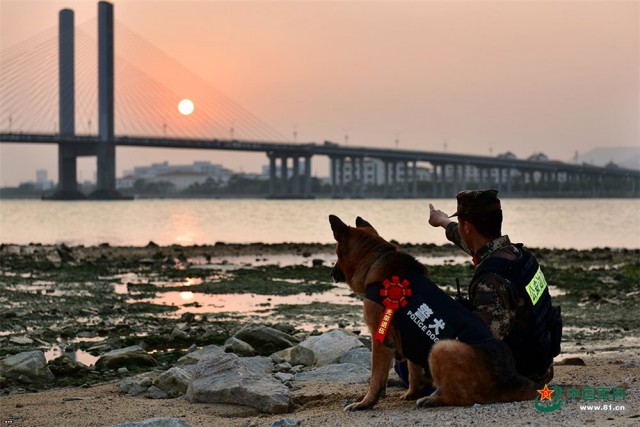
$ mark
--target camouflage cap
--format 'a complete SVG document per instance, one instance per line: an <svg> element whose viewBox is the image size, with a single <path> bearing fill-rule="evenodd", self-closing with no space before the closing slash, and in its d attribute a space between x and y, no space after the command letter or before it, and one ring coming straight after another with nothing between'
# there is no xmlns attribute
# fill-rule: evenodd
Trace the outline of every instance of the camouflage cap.
<svg viewBox="0 0 640 427"><path fill-rule="evenodd" d="M497 211L501 210L501 206L500 201L497 197L498 191L494 189L486 189L482 190L470 190L462 191L457 194L457 211L449 217L457 216L461 214L481 213Z"/></svg>

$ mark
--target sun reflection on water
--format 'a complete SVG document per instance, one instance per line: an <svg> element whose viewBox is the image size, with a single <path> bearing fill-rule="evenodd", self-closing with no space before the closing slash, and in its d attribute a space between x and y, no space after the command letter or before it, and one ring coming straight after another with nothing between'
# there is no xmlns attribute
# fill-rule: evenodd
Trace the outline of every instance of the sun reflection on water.
<svg viewBox="0 0 640 427"><path fill-rule="evenodd" d="M181 299L186 301L188 300L192 300L194 297L194 293L189 291L182 291L184 292L180 292L179 295Z"/></svg>

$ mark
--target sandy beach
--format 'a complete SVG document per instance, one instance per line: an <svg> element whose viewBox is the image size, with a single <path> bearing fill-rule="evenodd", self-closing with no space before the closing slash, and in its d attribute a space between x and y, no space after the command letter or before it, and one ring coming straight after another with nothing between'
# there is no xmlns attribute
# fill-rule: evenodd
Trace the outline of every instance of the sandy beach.
<svg viewBox="0 0 640 427"><path fill-rule="evenodd" d="M108 344L111 349L142 342L164 362L156 371L165 369L191 345L222 344L240 325L254 323L261 309L268 322L287 322L302 336L340 328L364 335L357 301L319 304L277 304L277 298L320 296L345 291L331 283L327 274L334 256L332 245L313 244L182 246L161 247L151 244L145 247L73 247L1 245L0 255L3 283L0 289L0 358L23 351L59 345L61 350L100 356L93 348ZM46 388L5 382L1 387L0 417L7 426L105 426L157 417L177 417L195 426L269 426L278 421L310 426L483 425L637 425L640 415L640 315L636 312L640 296L638 250L595 249L586 251L534 249L552 286L555 304L562 306L565 323L563 346L552 385L562 387L564 402L555 412L540 412L531 401L457 408L415 409L414 402L399 400L404 390L393 375L386 395L372 411L345 413L342 409L345 404L363 397L367 385L325 382L292 382L290 412L276 415L262 414L255 409L240 405L191 403L183 398L158 400L118 393L118 384L129 375L146 375L144 371L132 373L103 372L79 378L58 379ZM451 292L455 277L464 283L473 271L453 246L409 245L404 248L428 264L434 281ZM266 295L272 301L248 312L232 313L192 301L184 305L163 306L161 296L170 292L186 292L198 295ZM569 399L566 393L570 389L624 389L624 399L618 394L617 400ZM185 313L191 313L192 324L187 337L171 337L170 331L185 318Z"/></svg>

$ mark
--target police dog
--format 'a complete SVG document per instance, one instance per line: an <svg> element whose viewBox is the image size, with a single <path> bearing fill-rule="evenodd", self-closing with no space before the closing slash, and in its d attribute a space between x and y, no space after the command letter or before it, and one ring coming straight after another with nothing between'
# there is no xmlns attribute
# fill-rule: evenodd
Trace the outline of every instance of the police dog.
<svg viewBox="0 0 640 427"><path fill-rule="evenodd" d="M535 384L516 372L512 355L507 345L495 339L484 323L427 279L426 268L413 257L382 238L371 225L360 217L356 218L356 227L350 227L336 216L330 214L329 219L337 244L336 248L338 259L332 271L333 280L346 282L357 295L364 296L364 318L372 337L372 368L368 391L361 401L347 406L346 411L370 409L385 395L388 376L394 358L408 361L409 387L403 399L417 399L418 407L449 405L463 406L481 403L516 401L533 399L536 395ZM420 398L426 381L431 381L436 388L430 396ZM387 295L385 302L376 301L376 294ZM427 296L419 296L424 290ZM420 307L415 307L416 300Z"/></svg>

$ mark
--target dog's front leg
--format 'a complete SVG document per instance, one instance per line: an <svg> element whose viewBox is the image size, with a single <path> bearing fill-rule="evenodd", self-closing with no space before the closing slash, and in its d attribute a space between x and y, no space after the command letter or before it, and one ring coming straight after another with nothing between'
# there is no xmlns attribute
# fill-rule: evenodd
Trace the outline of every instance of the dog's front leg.
<svg viewBox="0 0 640 427"><path fill-rule="evenodd" d="M350 411L371 409L376 404L380 397L385 395L389 371L394 355L394 349L386 346L380 341L374 340L372 346L372 362L371 375L368 392L363 399L359 402L351 404L345 407L345 411Z"/></svg>
<svg viewBox="0 0 640 427"><path fill-rule="evenodd" d="M408 400L415 400L421 397L424 384L423 383L423 369L421 365L413 362L409 360L407 364L408 366L408 376L409 384L407 392L403 394L402 398Z"/></svg>

